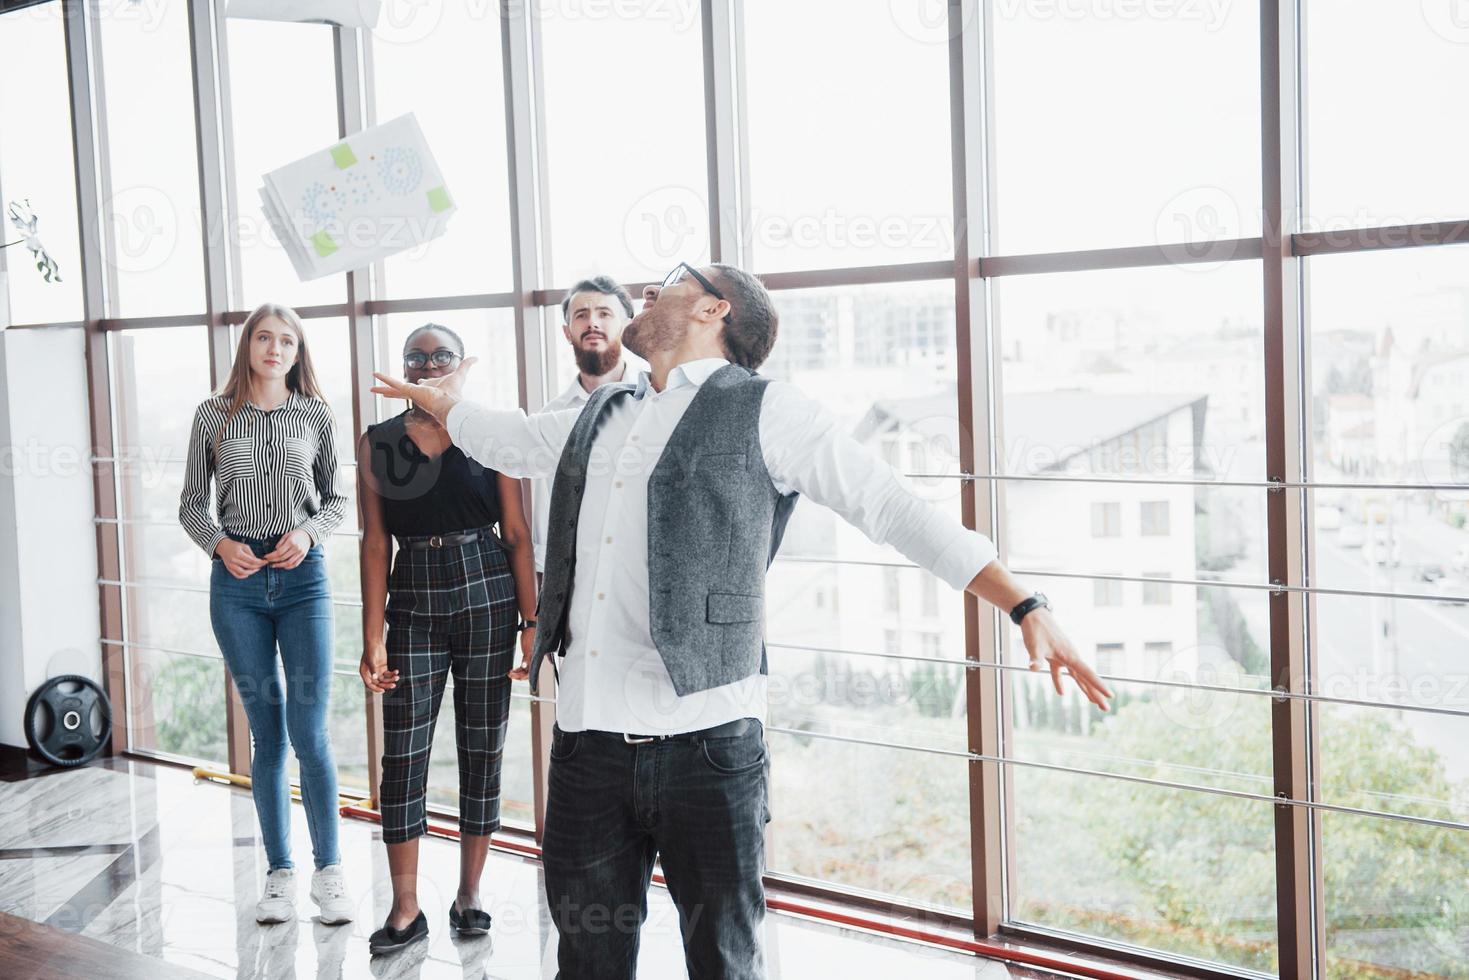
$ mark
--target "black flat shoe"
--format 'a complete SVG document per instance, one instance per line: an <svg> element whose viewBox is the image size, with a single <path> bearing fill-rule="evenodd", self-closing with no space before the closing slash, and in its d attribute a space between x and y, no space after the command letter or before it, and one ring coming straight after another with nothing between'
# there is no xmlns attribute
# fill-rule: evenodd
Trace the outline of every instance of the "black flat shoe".
<svg viewBox="0 0 1469 980"><path fill-rule="evenodd" d="M428 936L428 928L425 914L421 911L404 929L395 929L386 923L371 935L369 941L370 954L375 955L397 951L415 942Z"/></svg>
<svg viewBox="0 0 1469 980"><path fill-rule="evenodd" d="M457 907L457 900L451 904L449 912L449 921L452 928L461 936L471 936L484 935L489 932L492 920L490 914L480 909L471 909L460 912Z"/></svg>

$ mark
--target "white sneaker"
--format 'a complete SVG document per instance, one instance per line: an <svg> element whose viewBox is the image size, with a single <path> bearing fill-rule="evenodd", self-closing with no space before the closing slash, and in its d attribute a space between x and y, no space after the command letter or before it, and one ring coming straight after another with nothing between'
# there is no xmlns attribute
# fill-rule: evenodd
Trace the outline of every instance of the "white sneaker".
<svg viewBox="0 0 1469 980"><path fill-rule="evenodd" d="M256 921L260 923L278 923L292 920L295 916L295 901L296 884L293 868L282 868L268 872L263 894L257 905Z"/></svg>
<svg viewBox="0 0 1469 980"><path fill-rule="evenodd" d="M313 875L310 890L310 896L320 909L320 919L324 924L340 924L352 921L352 901L348 898L346 885L340 864L335 864L316 870Z"/></svg>

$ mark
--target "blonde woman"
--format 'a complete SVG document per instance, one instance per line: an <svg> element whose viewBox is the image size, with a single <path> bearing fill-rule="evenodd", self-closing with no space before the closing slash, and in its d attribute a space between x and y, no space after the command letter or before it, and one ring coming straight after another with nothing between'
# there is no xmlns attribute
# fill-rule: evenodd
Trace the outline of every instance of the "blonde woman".
<svg viewBox="0 0 1469 980"><path fill-rule="evenodd" d="M318 386L300 319L287 307L265 303L244 323L230 376L218 392L198 406L193 423L178 517L189 536L212 557L210 608L213 631L244 706L253 738L252 791L269 867L255 918L261 923L294 919L295 880L290 847L290 799L285 760L288 739L299 761L302 796L315 859L310 897L320 906L323 923L349 923L352 913L339 862L336 770L327 729L333 638L333 608L321 542L343 521L347 499L338 492L334 418ZM210 480L216 485L217 524L209 509Z"/></svg>

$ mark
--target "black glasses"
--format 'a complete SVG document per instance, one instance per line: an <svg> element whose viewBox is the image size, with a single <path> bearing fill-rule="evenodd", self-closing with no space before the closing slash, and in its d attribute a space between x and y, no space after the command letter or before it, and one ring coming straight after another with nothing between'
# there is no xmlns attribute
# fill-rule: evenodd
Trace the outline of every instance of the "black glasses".
<svg viewBox="0 0 1469 980"><path fill-rule="evenodd" d="M719 299L724 300L723 294L703 275L696 269L685 262L680 262L665 278L659 290L665 289L681 280L686 272L694 278L702 286L705 291Z"/></svg>
<svg viewBox="0 0 1469 980"><path fill-rule="evenodd" d="M441 348L429 354L416 350L405 354L403 359L405 367L416 370L421 370L431 361L435 367L446 367L453 363L460 355L447 349Z"/></svg>

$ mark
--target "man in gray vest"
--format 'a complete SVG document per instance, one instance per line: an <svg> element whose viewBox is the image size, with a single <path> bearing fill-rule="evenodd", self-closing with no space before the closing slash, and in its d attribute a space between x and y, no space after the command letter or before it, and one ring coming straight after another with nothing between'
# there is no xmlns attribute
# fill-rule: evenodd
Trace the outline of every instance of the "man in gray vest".
<svg viewBox="0 0 1469 980"><path fill-rule="evenodd" d="M945 581L1005 609L1018 622L1034 669L1049 668L1058 694L1066 670L1089 699L1104 710L1112 694L1064 637L1041 596L1024 589L997 560L993 544L907 491L887 464L842 430L830 413L794 386L757 375L776 338L777 316L764 285L741 269L717 264L697 269L682 262L659 286L644 289L644 308L624 330L623 344L651 364L636 381L601 385L582 409L533 415L483 408L458 397L471 357L453 374L418 386L379 374L378 394L409 398L442 420L455 444L488 467L520 478L555 474L531 685L549 658L559 678L543 844L547 900L558 931L561 978L632 978L651 871L658 857L680 920L690 978L762 978L763 828L768 819L768 758L763 739L767 674L763 636L765 574L799 493L826 507Z"/></svg>

